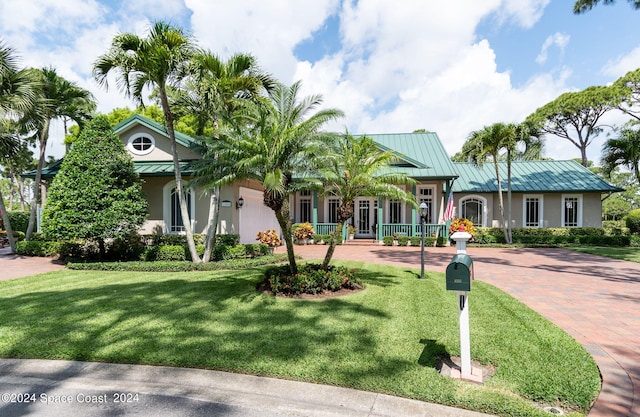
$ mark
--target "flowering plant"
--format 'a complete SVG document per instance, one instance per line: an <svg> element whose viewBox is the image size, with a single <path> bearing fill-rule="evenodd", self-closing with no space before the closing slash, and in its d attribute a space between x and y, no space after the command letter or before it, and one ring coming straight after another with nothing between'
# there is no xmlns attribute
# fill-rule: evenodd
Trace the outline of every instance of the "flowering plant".
<svg viewBox="0 0 640 417"><path fill-rule="evenodd" d="M298 225L294 232L295 237L299 240L312 238L315 233L314 230L313 225L312 225L308 222L304 223L302 223Z"/></svg>
<svg viewBox="0 0 640 417"><path fill-rule="evenodd" d="M348 234L355 234L357 232L357 228L353 225L349 224L347 228L348 230Z"/></svg>
<svg viewBox="0 0 640 417"><path fill-rule="evenodd" d="M451 222L450 229L450 234L460 231L465 231L475 237L475 228L473 224L470 220L463 218L456 218Z"/></svg>
<svg viewBox="0 0 640 417"><path fill-rule="evenodd" d="M265 244L270 247L275 247L281 245L281 240L277 232L273 228L265 231L261 231L257 233L256 238L261 243Z"/></svg>

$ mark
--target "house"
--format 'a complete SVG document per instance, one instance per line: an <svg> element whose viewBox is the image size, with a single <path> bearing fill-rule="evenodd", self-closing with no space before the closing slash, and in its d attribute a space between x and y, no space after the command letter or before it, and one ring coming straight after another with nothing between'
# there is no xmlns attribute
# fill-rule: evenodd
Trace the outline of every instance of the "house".
<svg viewBox="0 0 640 417"><path fill-rule="evenodd" d="M410 191L426 204L425 221L428 235L445 235L447 231L444 214L447 197L452 189L457 216L468 218L478 226L500 226L497 188L493 164L476 165L451 162L437 134L432 132L403 134L368 134L383 150L392 150L397 155L391 169L403 172L417 181ZM514 227L601 227L601 195L622 190L608 183L574 161L513 162L512 177L512 219ZM164 126L140 115L133 115L114 128L134 160L136 170L144 181L143 190L149 201L149 217L141 233L180 233L184 231L176 193L170 142ZM257 232L266 229L279 229L274 213L262 203L262 189L259 183L247 179L220 189L220 208L218 233L235 233L240 235L242 243L253 243ZM397 234L420 235L420 215L417 208L400 202L362 196L355 201L353 223L357 229L356 237L381 240L383 236ZM338 200L334 198L319 199L317 192L307 191L289 197L294 223L311 222L317 233L327 234L336 228ZM211 202L208 193L197 187L188 192L188 206L191 216L191 228L194 233L206 233ZM189 136L175 132L183 177L187 181L193 177L193 161L202 158L195 149L195 142ZM43 179L50 179L57 173L60 161L43 170ZM506 166L500 164L501 174L506 191Z"/></svg>

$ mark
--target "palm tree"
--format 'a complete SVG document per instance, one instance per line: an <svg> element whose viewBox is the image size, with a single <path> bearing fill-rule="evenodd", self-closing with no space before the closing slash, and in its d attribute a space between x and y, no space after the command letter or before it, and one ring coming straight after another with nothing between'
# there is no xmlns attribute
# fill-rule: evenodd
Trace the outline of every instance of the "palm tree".
<svg viewBox="0 0 640 417"><path fill-rule="evenodd" d="M34 183L35 183L33 204L31 206L29 222L25 239L29 240L34 229L39 195L41 176L46 160L45 152L49 136L49 130L52 121L58 118L68 118L74 121L80 126L90 118L91 114L96 107L94 97L89 91L82 88L58 75L54 68L44 68L36 71L40 81L39 98L35 112L30 115L35 121L39 147L39 156Z"/></svg>
<svg viewBox="0 0 640 417"><path fill-rule="evenodd" d="M204 134L206 125L213 128L225 123L231 123L235 113L244 100L254 100L262 94L271 90L275 82L268 74L261 72L254 57L246 54L235 54L225 61L210 52L202 51L194 57L191 69L192 79L188 82L186 91L177 95L174 105L176 113L194 116L196 120L196 135L200 137ZM220 199L218 198L220 191L215 182L223 176L223 168L232 169L232 167L211 163L218 158L216 154L207 152L207 144L217 140L215 133L213 137L202 137L202 142L205 148L205 158L196 162L196 177L191 183L209 188L210 196L210 206L204 256L202 262L209 262L211 250L215 242L219 213Z"/></svg>
<svg viewBox="0 0 640 417"><path fill-rule="evenodd" d="M344 225L354 214L354 201L357 197L366 196L379 197L406 202L417 205L415 196L398 186L415 184L415 181L404 174L390 171L390 163L397 157L390 151L382 152L373 140L365 136L355 138L347 133L340 138L334 151L321 160L319 173L324 189L322 196L326 197L331 196L339 198L340 202L337 211L337 217L338 225L334 231L321 268L327 270Z"/></svg>
<svg viewBox="0 0 640 417"><path fill-rule="evenodd" d="M110 50L98 58L93 67L93 75L98 83L108 88L107 76L113 72L117 72L119 86L128 97L132 97L138 104L143 105L142 95L145 88L157 88L171 145L177 193L188 245L192 260L200 261L196 248L192 231L190 226L191 222L184 191L174 127L174 115L170 106L167 92L170 87L177 88L186 75L187 68L196 51L193 40L180 28L165 22L159 21L153 24L145 38L129 33L116 35L112 41Z"/></svg>
<svg viewBox="0 0 640 417"><path fill-rule="evenodd" d="M273 210L285 240L291 274L297 273L297 267L294 253L289 202L289 196L305 186L293 180L295 176L305 176L313 167L314 157L326 151L326 145L332 135L319 130L328 122L343 116L342 111L335 109L323 109L312 113L322 102L322 97L317 94L299 99L300 81L289 87L279 84L270 92L269 97L256 103L247 101L237 113L234 123L222 130L216 152L221 161L231 161L236 169L227 171L217 184L230 183L238 179L255 179L263 185L263 203Z"/></svg>
<svg viewBox="0 0 640 417"><path fill-rule="evenodd" d="M505 237L507 243L511 243L511 237L509 231L511 225L506 223L504 201L502 189L502 181L499 170L499 161L501 157L501 152L506 150L508 164L510 169L511 152L516 148L517 137L516 124L495 123L480 130L472 132L463 146L462 153L474 163L479 166L488 160L492 161L494 166L498 192L500 217Z"/></svg>
<svg viewBox="0 0 640 417"><path fill-rule="evenodd" d="M640 185L640 130L636 129L632 129L627 127L619 131L618 137L607 140L603 147L602 165L605 174L608 176L619 166L626 166L635 176Z"/></svg>
<svg viewBox="0 0 640 417"><path fill-rule="evenodd" d="M18 68L15 51L0 40L0 162L11 157L19 148L19 137L15 133L15 120L21 118L34 107L37 97L36 93L37 81L33 76L32 72ZM12 252L15 252L15 243L12 230L4 202L4 198L0 190L0 211Z"/></svg>

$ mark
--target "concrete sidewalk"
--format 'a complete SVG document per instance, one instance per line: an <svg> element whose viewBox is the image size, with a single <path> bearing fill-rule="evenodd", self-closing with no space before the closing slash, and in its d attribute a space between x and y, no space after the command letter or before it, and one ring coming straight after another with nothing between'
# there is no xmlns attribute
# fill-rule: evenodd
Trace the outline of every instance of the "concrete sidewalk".
<svg viewBox="0 0 640 417"><path fill-rule="evenodd" d="M289 416L324 417L348 416L359 417L435 416L448 417L481 417L486 415L464 410L381 394L315 384L205 370L167 367L60 361L0 359L0 415L7 417L25 415L79 417L104 416L173 416L282 417Z"/></svg>

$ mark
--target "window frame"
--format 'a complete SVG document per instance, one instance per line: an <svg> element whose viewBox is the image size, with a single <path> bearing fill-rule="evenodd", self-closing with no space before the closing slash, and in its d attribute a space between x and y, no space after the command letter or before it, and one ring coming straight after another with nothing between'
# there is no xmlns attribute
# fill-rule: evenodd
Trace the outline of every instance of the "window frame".
<svg viewBox="0 0 640 417"><path fill-rule="evenodd" d="M542 228L544 225L544 195L540 194L524 194L523 197L522 228ZM538 199L538 216L537 225L535 226L528 225L527 208L527 200L530 199L534 199L534 198Z"/></svg>
<svg viewBox="0 0 640 417"><path fill-rule="evenodd" d="M436 198L436 185L426 184L421 184L416 187L416 199L419 207L423 199L421 191L425 189L429 189L431 190L430 201L431 201L429 214L430 220L425 223L430 224L434 224L437 222L436 217L436 207L437 203ZM420 222L420 216L419 211L417 214L418 218L418 222ZM428 200L425 197L424 200Z"/></svg>
<svg viewBox="0 0 640 417"><path fill-rule="evenodd" d="M468 196L461 197L458 202L458 212L456 217L461 218L467 218L463 216L465 203L469 200L478 200L482 205L481 213L479 213L480 217L481 224L479 225L473 224L477 227L487 227L487 219L488 201L485 197L478 195L466 195Z"/></svg>
<svg viewBox="0 0 640 417"><path fill-rule="evenodd" d="M187 230L173 230L175 226L171 223L174 216L172 216L172 203L171 199L173 191L176 187L176 181L171 181L163 186L163 212L164 232L167 234L185 234ZM191 223L190 226L191 231L194 232L195 222L195 190L191 187L186 189L189 200L188 202L189 214Z"/></svg>
<svg viewBox="0 0 640 417"><path fill-rule="evenodd" d="M583 194L562 194L561 201L561 227L572 228L578 227L582 227L583 221ZM578 204L576 216L576 225L567 225L566 212L565 213L566 204L568 199L576 199L577 204Z"/></svg>
<svg viewBox="0 0 640 417"><path fill-rule="evenodd" d="M133 135L128 139L127 146L128 151L135 155L141 156L150 154L156 147L156 143L155 138L151 135L145 132L140 132ZM142 138L146 138L150 139L151 144L149 148L145 150L139 150L134 147L134 142Z"/></svg>

